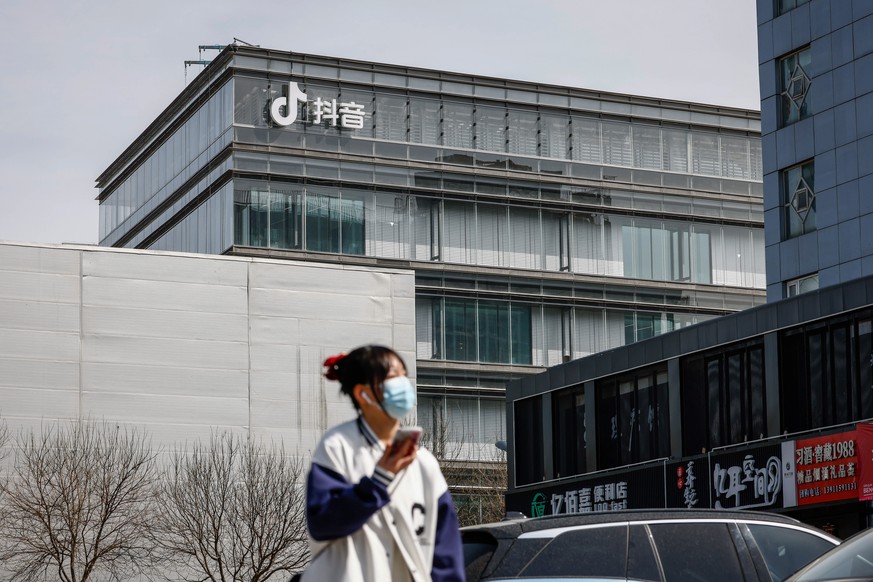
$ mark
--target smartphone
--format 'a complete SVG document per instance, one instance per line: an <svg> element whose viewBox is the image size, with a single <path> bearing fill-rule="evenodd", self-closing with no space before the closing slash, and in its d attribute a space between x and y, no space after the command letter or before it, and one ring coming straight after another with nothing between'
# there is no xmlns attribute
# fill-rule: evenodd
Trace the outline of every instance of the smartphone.
<svg viewBox="0 0 873 582"><path fill-rule="evenodd" d="M400 444L407 440L412 440L413 444L417 445L422 434L422 428L418 426L413 426L409 427L403 427L399 428L394 437L393 442L393 446Z"/></svg>

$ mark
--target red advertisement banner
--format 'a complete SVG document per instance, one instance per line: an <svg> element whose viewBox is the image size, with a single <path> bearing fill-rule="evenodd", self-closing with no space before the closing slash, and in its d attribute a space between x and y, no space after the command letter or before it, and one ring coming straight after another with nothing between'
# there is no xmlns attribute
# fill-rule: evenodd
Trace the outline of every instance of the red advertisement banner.
<svg viewBox="0 0 873 582"><path fill-rule="evenodd" d="M863 501L873 499L873 424L856 424L857 446L860 465L860 471L858 487L859 499Z"/></svg>
<svg viewBox="0 0 873 582"><path fill-rule="evenodd" d="M805 505L859 498L859 445L856 431L845 432L795 441L795 475L798 505ZM873 478L871 478L871 498L873 498ZM869 436L873 445L873 430Z"/></svg>

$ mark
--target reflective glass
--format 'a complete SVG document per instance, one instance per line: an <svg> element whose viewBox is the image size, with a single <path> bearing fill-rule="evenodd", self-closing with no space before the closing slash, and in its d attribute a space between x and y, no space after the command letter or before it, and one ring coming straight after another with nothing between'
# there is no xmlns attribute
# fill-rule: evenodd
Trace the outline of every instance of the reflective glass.
<svg viewBox="0 0 873 582"><path fill-rule="evenodd" d="M375 138L380 139L398 141L407 141L407 103L405 97L400 96L377 94L376 98L375 125Z"/></svg>
<svg viewBox="0 0 873 582"><path fill-rule="evenodd" d="M572 119L571 131L572 159L592 163L600 163L602 158L601 153L601 132L600 121L596 119L574 116Z"/></svg>
<svg viewBox="0 0 873 582"><path fill-rule="evenodd" d="M692 173L716 176L720 175L719 158L719 135L710 133L692 132L691 137L692 165L691 169Z"/></svg>
<svg viewBox="0 0 873 582"><path fill-rule="evenodd" d="M639 125L633 125L633 135L634 167L661 170L662 160L660 128L655 126Z"/></svg>
<svg viewBox="0 0 873 582"><path fill-rule="evenodd" d="M440 102L430 99L420 99L417 97L409 97L409 141L413 143L418 143L430 145L438 145L440 136Z"/></svg>
<svg viewBox="0 0 873 582"><path fill-rule="evenodd" d="M454 299L444 299L444 324L438 327L444 329L445 353L445 359L461 361L476 361L476 310L474 301ZM435 311L435 318L439 315Z"/></svg>
<svg viewBox="0 0 873 582"><path fill-rule="evenodd" d="M473 106L468 104L445 102L443 104L443 136L442 141L443 145L450 147L472 149L473 145Z"/></svg>
<svg viewBox="0 0 873 582"><path fill-rule="evenodd" d="M602 124L603 140L603 163L611 165L631 167L632 163L632 148L631 127L629 123L609 122L604 121Z"/></svg>
<svg viewBox="0 0 873 582"><path fill-rule="evenodd" d="M808 48L787 56L779 60L779 67L781 86L781 126L785 126L810 116L811 113L807 97L812 82L808 73L811 69L811 50Z"/></svg>
<svg viewBox="0 0 873 582"><path fill-rule="evenodd" d="M508 153L535 156L538 154L537 113L532 111L522 111L513 109L509 109L508 122Z"/></svg>
<svg viewBox="0 0 873 582"><path fill-rule="evenodd" d="M568 116L561 116L542 114L540 120L540 156L545 157L564 159L568 158L569 134L570 128Z"/></svg>
<svg viewBox="0 0 873 582"><path fill-rule="evenodd" d="M269 220L270 226L269 241L270 247L288 249L300 248L299 232L299 221L301 212L300 205L300 193L290 189L286 190L274 188L270 195Z"/></svg>
<svg viewBox="0 0 873 582"><path fill-rule="evenodd" d="M476 149L488 151L501 152L506 151L506 109L502 108L479 105L477 105L475 111L475 139Z"/></svg>
<svg viewBox="0 0 873 582"><path fill-rule="evenodd" d="M367 231L367 255L403 259L410 258L410 238L413 221L410 214L411 200L414 205L415 198L400 194L376 193L373 213L367 213L366 227Z"/></svg>
<svg viewBox="0 0 873 582"><path fill-rule="evenodd" d="M786 225L786 238L790 238L816 230L816 209L814 177L814 167L811 162L782 171L784 213Z"/></svg>
<svg viewBox="0 0 873 582"><path fill-rule="evenodd" d="M748 138L742 137L736 137L723 135L721 138L721 152L722 170L721 175L726 178L745 179L750 179L751 175L750 162L749 142Z"/></svg>

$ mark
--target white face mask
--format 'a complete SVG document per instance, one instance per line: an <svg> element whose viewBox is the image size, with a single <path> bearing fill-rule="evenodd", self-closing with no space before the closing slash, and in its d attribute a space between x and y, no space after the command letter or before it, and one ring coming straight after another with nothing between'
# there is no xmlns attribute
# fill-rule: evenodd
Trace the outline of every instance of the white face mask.
<svg viewBox="0 0 873 582"><path fill-rule="evenodd" d="M380 404L384 411L390 416L395 419L400 420L410 413L416 404L416 392L414 386L408 377L404 376L398 376L385 380L382 386L383 397Z"/></svg>

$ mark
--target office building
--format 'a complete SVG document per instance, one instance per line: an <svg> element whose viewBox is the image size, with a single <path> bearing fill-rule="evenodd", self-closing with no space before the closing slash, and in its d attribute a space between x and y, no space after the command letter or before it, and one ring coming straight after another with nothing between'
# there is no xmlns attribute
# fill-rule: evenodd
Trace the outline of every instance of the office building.
<svg viewBox="0 0 873 582"><path fill-rule="evenodd" d="M737 109L234 45L226 47L99 177L100 244L106 246L273 258L339 265L412 269L415 274L415 332L420 424L457 445L466 457L488 456L497 440L505 438L504 389L506 381L541 371L551 366L764 303L762 163L757 112Z"/></svg>
<svg viewBox="0 0 873 582"><path fill-rule="evenodd" d="M782 511L845 536L873 523L869 501L873 496L873 462L862 452L873 448L870 436L873 418L873 239L870 235L873 202L873 3L858 0L758 0L767 285L768 304L549 369L546 373L509 384L507 413L510 448L508 509L540 514L640 507L737 507Z"/></svg>

